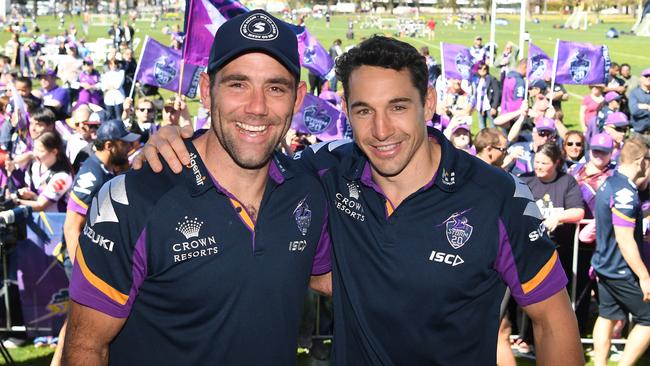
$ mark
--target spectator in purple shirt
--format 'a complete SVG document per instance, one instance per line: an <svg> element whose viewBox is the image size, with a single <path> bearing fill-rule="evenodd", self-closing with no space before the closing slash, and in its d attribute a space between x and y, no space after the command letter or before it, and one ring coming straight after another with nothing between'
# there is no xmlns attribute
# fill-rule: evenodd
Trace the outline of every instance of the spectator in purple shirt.
<svg viewBox="0 0 650 366"><path fill-rule="evenodd" d="M525 93L525 84L524 77L526 74L527 59L523 59L518 62L515 70L509 72L506 77L503 84L502 94L501 109L500 113L503 114L515 111L519 109L524 99Z"/></svg>
<svg viewBox="0 0 650 366"><path fill-rule="evenodd" d="M94 61L88 57L83 60L83 70L79 76L80 89L79 93L79 97L75 106L75 110L80 105L90 103L101 105L102 101L102 92L99 83L101 75L94 67Z"/></svg>
<svg viewBox="0 0 650 366"><path fill-rule="evenodd" d="M52 69L46 69L43 73L39 75L40 82L42 87L39 91L39 96L43 101L43 105L53 108L58 120L66 118L69 114L70 97L67 90L57 85L56 81L57 77L56 71Z"/></svg>

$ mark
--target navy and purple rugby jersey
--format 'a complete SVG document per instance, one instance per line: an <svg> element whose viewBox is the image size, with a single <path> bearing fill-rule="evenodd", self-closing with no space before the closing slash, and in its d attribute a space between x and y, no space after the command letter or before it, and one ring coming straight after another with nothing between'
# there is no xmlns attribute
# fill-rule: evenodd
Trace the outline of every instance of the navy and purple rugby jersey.
<svg viewBox="0 0 650 366"><path fill-rule="evenodd" d="M330 203L330 232L333 247L334 331L334 359L337 365L480 365L495 364L500 304L507 284L517 302L524 306L542 301L564 289L567 281L553 244L541 224L541 215L528 187L515 177L454 148L440 132L429 128L430 137L439 141L442 151L440 166L432 181L407 198L396 209L372 178L370 164L353 143L334 142L316 145L302 152L300 160L321 175Z"/></svg>
<svg viewBox="0 0 650 366"><path fill-rule="evenodd" d="M322 187L315 175L306 173L302 167L283 155L276 154L271 161L268 179L257 220L253 219L239 200L212 179L192 144L188 142L192 163L177 176L166 167L163 173L155 174L148 167L116 177L103 186L90 209L87 223L81 236L70 290L73 301L114 317L129 319L110 346L109 362L115 365L291 365L296 363L296 342L300 317L310 275L321 275L331 270L329 236L327 232L327 205Z"/></svg>
<svg viewBox="0 0 650 366"><path fill-rule="evenodd" d="M85 160L74 180L67 205L67 209L78 213L87 217L87 211L93 199L104 183L111 179L114 176L107 169L94 153Z"/></svg>
<svg viewBox="0 0 650 366"><path fill-rule="evenodd" d="M634 228L634 237L641 253L643 253L643 215L636 185L627 177L617 171L601 185L596 194L595 215L598 225L596 225L596 249L592 257L591 263L597 273L608 278L620 279L631 278L634 274L623 257L617 243L614 232L614 226Z"/></svg>

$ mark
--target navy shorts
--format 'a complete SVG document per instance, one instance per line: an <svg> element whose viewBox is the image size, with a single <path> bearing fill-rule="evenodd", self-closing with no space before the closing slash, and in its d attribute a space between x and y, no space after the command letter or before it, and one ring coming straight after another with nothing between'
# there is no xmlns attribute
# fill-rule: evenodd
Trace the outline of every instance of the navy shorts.
<svg viewBox="0 0 650 366"><path fill-rule="evenodd" d="M638 281L634 276L626 279L611 279L599 275L598 289L599 293L599 316L612 320L626 320L628 312L632 314L634 322L641 325L650 326L650 302L644 302L642 293Z"/></svg>

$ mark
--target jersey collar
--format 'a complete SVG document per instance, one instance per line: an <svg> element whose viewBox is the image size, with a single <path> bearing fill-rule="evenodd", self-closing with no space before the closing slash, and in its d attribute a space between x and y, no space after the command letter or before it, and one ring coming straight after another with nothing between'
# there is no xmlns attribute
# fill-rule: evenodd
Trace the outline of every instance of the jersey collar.
<svg viewBox="0 0 650 366"><path fill-rule="evenodd" d="M224 190L215 183L197 151L191 139L184 140L187 149L190 154L190 164L183 169L183 173L187 180L192 192L192 196L197 196L207 191L213 187L223 192ZM279 185L294 177L295 173L291 164L289 158L278 152L274 152L269 167L269 176L274 183Z"/></svg>
<svg viewBox="0 0 650 366"><path fill-rule="evenodd" d="M459 154L463 153L451 145L451 142L439 131L432 127L427 127L427 131L429 138L437 141L441 147L441 160L437 171L432 182L424 186L423 189L427 189L434 185L446 192L453 192L457 190L463 179L466 172L466 164L463 164L464 160L459 159ZM343 176L351 180L361 180L367 185L374 186L374 182L372 182L371 169L370 163L366 156L355 146L355 152L362 156L353 164L347 170Z"/></svg>

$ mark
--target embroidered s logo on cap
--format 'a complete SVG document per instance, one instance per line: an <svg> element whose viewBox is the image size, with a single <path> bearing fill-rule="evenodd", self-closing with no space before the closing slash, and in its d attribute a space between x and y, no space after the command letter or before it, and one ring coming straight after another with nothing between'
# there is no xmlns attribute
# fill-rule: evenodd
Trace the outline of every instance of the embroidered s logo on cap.
<svg viewBox="0 0 650 366"><path fill-rule="evenodd" d="M241 25L240 30L241 35L248 39L256 41L268 41L276 39L278 36L278 29L276 24L271 18L264 14L256 13L247 18Z"/></svg>

